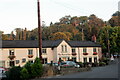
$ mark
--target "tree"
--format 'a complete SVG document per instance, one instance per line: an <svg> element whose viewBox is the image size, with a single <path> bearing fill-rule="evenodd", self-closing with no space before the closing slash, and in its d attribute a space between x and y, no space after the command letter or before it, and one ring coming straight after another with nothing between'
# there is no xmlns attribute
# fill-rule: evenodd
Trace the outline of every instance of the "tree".
<svg viewBox="0 0 120 80"><path fill-rule="evenodd" d="M53 34L51 39L54 40L60 39L69 40L65 33L61 32L57 32Z"/></svg>
<svg viewBox="0 0 120 80"><path fill-rule="evenodd" d="M120 26L120 12L119 11L115 12L112 16L112 18L108 21L112 27L119 26Z"/></svg>

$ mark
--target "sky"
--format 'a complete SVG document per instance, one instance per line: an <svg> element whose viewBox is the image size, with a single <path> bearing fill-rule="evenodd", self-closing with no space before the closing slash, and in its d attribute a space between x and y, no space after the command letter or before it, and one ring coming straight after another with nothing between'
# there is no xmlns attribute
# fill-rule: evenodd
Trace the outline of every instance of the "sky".
<svg viewBox="0 0 120 80"><path fill-rule="evenodd" d="M103 19L105 21L109 20L111 18L112 14L116 12L118 9L118 3L120 0L40 0L40 6L41 14L40 12L41 18L41 24L42 26L42 21L44 21L46 26L49 26L50 22L52 22L54 23L59 21L59 19L67 15L76 16L91 16L89 15L94 14L99 18ZM3 30L5 34L11 33L12 30L13 32L15 28L23 28L24 30L25 26L28 30L31 30L35 28L37 28L38 23L37 20L37 0L0 0L0 29L2 32Z"/></svg>

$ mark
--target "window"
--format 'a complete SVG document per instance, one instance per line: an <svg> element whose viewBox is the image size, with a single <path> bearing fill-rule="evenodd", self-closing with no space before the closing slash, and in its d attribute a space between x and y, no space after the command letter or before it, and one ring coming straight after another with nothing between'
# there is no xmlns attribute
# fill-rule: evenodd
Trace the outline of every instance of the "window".
<svg viewBox="0 0 120 80"><path fill-rule="evenodd" d="M19 64L20 61L18 60L16 60L16 64Z"/></svg>
<svg viewBox="0 0 120 80"><path fill-rule="evenodd" d="M26 61L26 59L24 57L22 60L22 63L25 63Z"/></svg>
<svg viewBox="0 0 120 80"><path fill-rule="evenodd" d="M87 58L84 58L84 63L88 62L87 61Z"/></svg>
<svg viewBox="0 0 120 80"><path fill-rule="evenodd" d="M9 66L11 67L15 66L15 62L14 61L10 61Z"/></svg>
<svg viewBox="0 0 120 80"><path fill-rule="evenodd" d="M61 45L62 52L67 52L67 45Z"/></svg>
<svg viewBox="0 0 120 80"><path fill-rule="evenodd" d="M76 57L72 57L72 59L75 63L76 61Z"/></svg>
<svg viewBox="0 0 120 80"><path fill-rule="evenodd" d="M74 48L72 48L72 53L75 53L76 51L76 49Z"/></svg>
<svg viewBox="0 0 120 80"><path fill-rule="evenodd" d="M65 44L65 52L67 52L67 46Z"/></svg>
<svg viewBox="0 0 120 80"><path fill-rule="evenodd" d="M92 62L92 58L90 56L89 61L90 62Z"/></svg>
<svg viewBox="0 0 120 80"><path fill-rule="evenodd" d="M35 62L33 60L29 60L29 64L30 62L31 64Z"/></svg>
<svg viewBox="0 0 120 80"><path fill-rule="evenodd" d="M96 52L96 48L93 48L93 52Z"/></svg>
<svg viewBox="0 0 120 80"><path fill-rule="evenodd" d="M42 53L47 53L46 50L47 49L42 49Z"/></svg>
<svg viewBox="0 0 120 80"><path fill-rule="evenodd" d="M43 64L46 64L47 62L47 58L43 58L42 61Z"/></svg>
<svg viewBox="0 0 120 80"><path fill-rule="evenodd" d="M62 50L62 52L64 52L64 48L62 44L61 46Z"/></svg>
<svg viewBox="0 0 120 80"><path fill-rule="evenodd" d="M28 50L28 55L33 55L33 50L31 49Z"/></svg>
<svg viewBox="0 0 120 80"><path fill-rule="evenodd" d="M85 48L83 48L83 53L86 53L87 51L87 49Z"/></svg>
<svg viewBox="0 0 120 80"><path fill-rule="evenodd" d="M94 63L97 62L97 57L94 57Z"/></svg>
<svg viewBox="0 0 120 80"><path fill-rule="evenodd" d="M9 55L14 55L14 50L9 50Z"/></svg>
<svg viewBox="0 0 120 80"><path fill-rule="evenodd" d="M0 61L0 67L5 67L5 61Z"/></svg>

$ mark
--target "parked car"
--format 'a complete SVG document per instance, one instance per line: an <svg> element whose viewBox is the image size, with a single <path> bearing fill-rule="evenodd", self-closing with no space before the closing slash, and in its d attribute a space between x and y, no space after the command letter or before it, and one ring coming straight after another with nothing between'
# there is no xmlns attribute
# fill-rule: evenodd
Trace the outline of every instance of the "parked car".
<svg viewBox="0 0 120 80"><path fill-rule="evenodd" d="M58 66L58 63L52 63L52 66ZM47 63L47 65L51 65L51 63Z"/></svg>
<svg viewBox="0 0 120 80"><path fill-rule="evenodd" d="M0 80L3 79L7 78L6 77L6 76L5 72L8 70L5 68L0 67Z"/></svg>
<svg viewBox="0 0 120 80"><path fill-rule="evenodd" d="M0 67L0 74L4 73L8 70L5 68Z"/></svg>
<svg viewBox="0 0 120 80"><path fill-rule="evenodd" d="M61 66L66 67L68 66L80 68L80 67L81 66L76 63L72 61L65 61L61 63Z"/></svg>

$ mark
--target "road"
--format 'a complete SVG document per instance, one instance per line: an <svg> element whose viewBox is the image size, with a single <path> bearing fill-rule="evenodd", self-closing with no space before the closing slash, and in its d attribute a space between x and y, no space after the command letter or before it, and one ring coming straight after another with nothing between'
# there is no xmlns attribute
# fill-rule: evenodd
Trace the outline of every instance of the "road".
<svg viewBox="0 0 120 80"><path fill-rule="evenodd" d="M103 67L96 67L92 68L92 70L87 72L83 72L71 74L66 75L62 76L56 76L51 78L118 78L118 77L119 74L118 73L118 65L119 61L117 60L113 61L115 62L111 62L111 64Z"/></svg>

